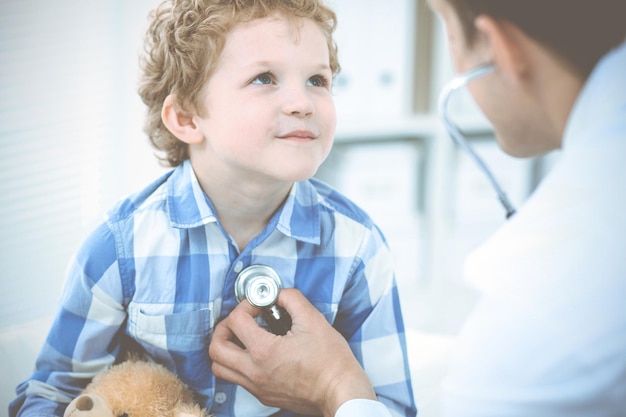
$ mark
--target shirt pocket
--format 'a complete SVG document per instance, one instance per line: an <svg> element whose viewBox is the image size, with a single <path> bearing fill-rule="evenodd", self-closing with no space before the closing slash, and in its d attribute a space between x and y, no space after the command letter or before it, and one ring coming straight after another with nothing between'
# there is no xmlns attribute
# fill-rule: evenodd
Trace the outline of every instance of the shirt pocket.
<svg viewBox="0 0 626 417"><path fill-rule="evenodd" d="M186 312L160 314L159 309L168 309L170 306L161 306L137 304L131 303L128 308L128 331L131 336L143 345L149 345L163 350L185 352L201 350L207 348L212 330L212 311L209 307Z"/></svg>

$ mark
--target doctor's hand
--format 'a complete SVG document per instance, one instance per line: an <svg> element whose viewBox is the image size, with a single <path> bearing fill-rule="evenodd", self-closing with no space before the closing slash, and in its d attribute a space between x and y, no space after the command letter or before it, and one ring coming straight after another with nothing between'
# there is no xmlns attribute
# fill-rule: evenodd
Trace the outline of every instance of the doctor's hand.
<svg viewBox="0 0 626 417"><path fill-rule="evenodd" d="M333 416L339 407L348 400L359 398L376 400L375 393L367 376L353 354L344 338L328 323L324 317L297 289L282 289L276 303L284 308L292 318L292 328L285 336L277 336L259 327L254 319L261 311L244 300L221 322L216 326L209 349L209 354L213 361L212 370L216 376L242 386L266 405L278 407L305 414L322 414L327 417Z"/></svg>

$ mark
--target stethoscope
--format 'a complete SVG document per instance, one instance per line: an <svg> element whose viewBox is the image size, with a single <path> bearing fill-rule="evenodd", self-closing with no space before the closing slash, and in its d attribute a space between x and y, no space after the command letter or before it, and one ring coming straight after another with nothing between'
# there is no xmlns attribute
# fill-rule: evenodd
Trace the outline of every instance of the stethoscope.
<svg viewBox="0 0 626 417"><path fill-rule="evenodd" d="M235 295L239 303L245 299L252 305L262 309L262 316L272 333L279 335L284 335L290 330L292 322L290 316L286 311L275 304L282 286L281 280L277 272L272 268L266 265L257 264L253 264L242 270L238 275L235 282Z"/></svg>
<svg viewBox="0 0 626 417"><path fill-rule="evenodd" d="M438 107L440 116L447 130L453 139L473 160L488 179L495 190L501 203L505 210L507 219L511 217L515 213L515 209L509 200L506 194L488 167L469 145L467 139L456 125L450 120L448 109L448 103L453 92L465 86L471 81L495 70L494 64L486 64L475 68L463 74L458 75L445 85L440 94Z"/></svg>

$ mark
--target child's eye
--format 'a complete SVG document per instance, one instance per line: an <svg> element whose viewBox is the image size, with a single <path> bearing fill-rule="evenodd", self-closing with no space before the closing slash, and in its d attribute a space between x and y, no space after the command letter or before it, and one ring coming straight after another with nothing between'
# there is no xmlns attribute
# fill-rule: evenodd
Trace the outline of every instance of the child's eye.
<svg viewBox="0 0 626 417"><path fill-rule="evenodd" d="M265 85L272 84L273 80L272 74L268 72L266 73L260 74L257 76L252 80L252 84L263 84Z"/></svg>
<svg viewBox="0 0 626 417"><path fill-rule="evenodd" d="M321 75L316 75L312 77L307 81L307 85L315 87L327 87L329 84L328 80L325 76Z"/></svg>

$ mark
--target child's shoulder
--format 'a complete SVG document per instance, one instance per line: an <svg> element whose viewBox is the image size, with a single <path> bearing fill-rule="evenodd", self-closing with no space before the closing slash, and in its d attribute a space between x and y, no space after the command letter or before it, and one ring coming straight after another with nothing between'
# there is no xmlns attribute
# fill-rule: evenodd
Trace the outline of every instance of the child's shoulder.
<svg viewBox="0 0 626 417"><path fill-rule="evenodd" d="M308 182L314 187L318 195L318 203L330 210L353 220L368 227L372 226L373 222L368 213L348 197L330 185L316 178L311 178Z"/></svg>
<svg viewBox="0 0 626 417"><path fill-rule="evenodd" d="M171 170L156 179L142 189L134 192L120 200L108 213L107 217L109 222L119 222L134 216L139 212L149 209L157 210L165 205L167 201L167 184L168 180L172 175L175 170Z"/></svg>

